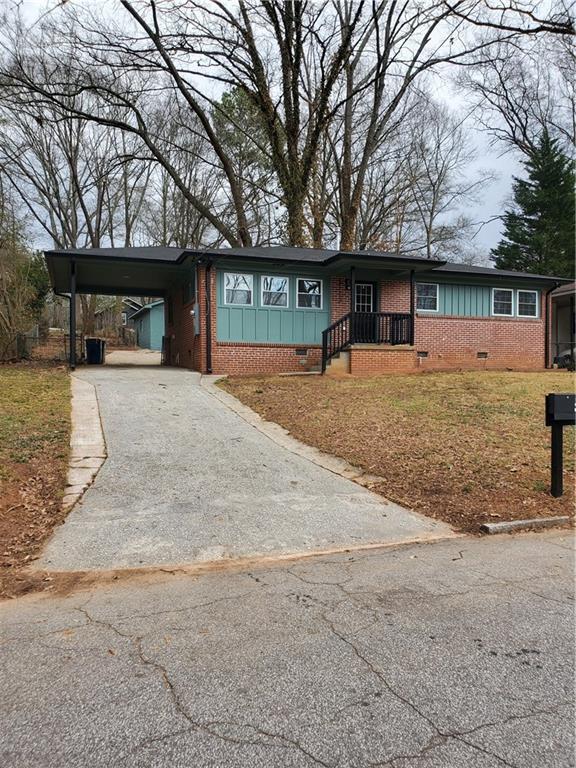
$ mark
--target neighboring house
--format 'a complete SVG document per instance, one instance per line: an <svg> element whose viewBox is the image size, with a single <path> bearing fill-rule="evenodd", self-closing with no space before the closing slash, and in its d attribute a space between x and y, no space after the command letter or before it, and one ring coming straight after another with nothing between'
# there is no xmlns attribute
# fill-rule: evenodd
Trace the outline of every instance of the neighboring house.
<svg viewBox="0 0 576 768"><path fill-rule="evenodd" d="M575 340L576 332L575 299L576 289L576 282L561 286L551 293L552 307L552 348L553 362L560 367L567 367L573 369L576 357L576 344Z"/></svg>
<svg viewBox="0 0 576 768"><path fill-rule="evenodd" d="M159 247L46 252L51 281L57 291L89 292L96 282L100 293L116 293L128 285L134 294L157 296L165 299L164 362L206 372L240 374L292 372L327 368L337 358L339 369L360 375L399 371L487 368L539 369L552 365L550 292L568 281L557 278L435 261L392 253L368 251L345 252L280 246L202 250Z"/></svg>
<svg viewBox="0 0 576 768"><path fill-rule="evenodd" d="M111 301L109 304L96 310L95 315L95 330L100 331L117 327L117 310L115 301ZM137 299L133 299L129 297L124 297L122 301L121 316L121 325L127 327L132 327L132 316L142 308L142 303Z"/></svg>
<svg viewBox="0 0 576 768"><path fill-rule="evenodd" d="M146 305L133 314L131 319L136 333L136 345L142 348L160 351L162 348L162 339L164 334L165 312L163 299L159 301Z"/></svg>

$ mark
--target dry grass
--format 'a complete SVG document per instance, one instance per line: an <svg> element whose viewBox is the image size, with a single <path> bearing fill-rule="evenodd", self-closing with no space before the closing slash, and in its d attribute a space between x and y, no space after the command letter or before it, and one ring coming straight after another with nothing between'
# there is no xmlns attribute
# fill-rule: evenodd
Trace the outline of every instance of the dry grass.
<svg viewBox="0 0 576 768"><path fill-rule="evenodd" d="M20 568L28 563L62 518L61 501L65 483L68 459L70 426L70 383L66 368L37 364L0 365L0 595L9 596L22 592L28 580L19 575Z"/></svg>
<svg viewBox="0 0 576 768"><path fill-rule="evenodd" d="M233 378L225 380L221 386L269 420L278 422L296 437L382 478L374 490L397 502L444 521L461 530L476 531L481 522L574 514L574 429L566 428L565 496L554 500L549 494L550 435L544 424L544 395L548 392L573 392L574 378L565 371L534 373L490 372L438 373L419 375L394 375L373 378L283 377Z"/></svg>

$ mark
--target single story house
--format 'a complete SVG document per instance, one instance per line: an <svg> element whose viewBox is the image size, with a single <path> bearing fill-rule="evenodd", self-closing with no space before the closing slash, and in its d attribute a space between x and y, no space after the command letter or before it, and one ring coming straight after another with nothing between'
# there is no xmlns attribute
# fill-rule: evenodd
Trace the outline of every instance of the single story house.
<svg viewBox="0 0 576 768"><path fill-rule="evenodd" d="M568 281L559 278L430 260L398 253L326 250L277 246L201 250L159 247L49 251L45 254L53 287L57 292L156 296L164 300L163 362L208 373L247 374L331 370L332 365L355 375L440 369L541 369L552 366L550 293ZM71 328L75 328L75 301L70 302Z"/></svg>
<svg viewBox="0 0 576 768"><path fill-rule="evenodd" d="M164 334L165 315L164 300L158 300L158 301L145 305L133 314L131 318L136 334L136 340L137 346L146 349L161 351L162 347L162 341Z"/></svg>
<svg viewBox="0 0 576 768"><path fill-rule="evenodd" d="M95 331L101 331L116 327L117 322L117 309L115 300L111 299L107 305L96 310L95 315ZM142 308L142 304L138 299L134 299L130 297L123 297L122 302L120 316L120 321L123 327L133 327L132 320L132 316Z"/></svg>

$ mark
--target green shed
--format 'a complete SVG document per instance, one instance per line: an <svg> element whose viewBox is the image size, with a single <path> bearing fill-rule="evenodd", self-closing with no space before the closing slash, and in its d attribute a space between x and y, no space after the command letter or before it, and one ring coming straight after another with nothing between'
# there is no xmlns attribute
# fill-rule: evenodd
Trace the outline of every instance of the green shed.
<svg viewBox="0 0 576 768"><path fill-rule="evenodd" d="M142 348L161 351L165 320L164 315L164 300L159 300L143 307L134 314L131 319L133 321L136 334L137 345Z"/></svg>

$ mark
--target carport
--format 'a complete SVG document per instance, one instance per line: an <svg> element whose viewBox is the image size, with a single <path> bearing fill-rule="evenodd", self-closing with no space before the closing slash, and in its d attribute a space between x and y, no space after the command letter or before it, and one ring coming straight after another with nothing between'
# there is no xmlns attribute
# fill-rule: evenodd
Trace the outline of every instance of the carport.
<svg viewBox="0 0 576 768"><path fill-rule="evenodd" d="M56 294L68 298L70 305L70 330L69 363L72 370L76 367L76 339L77 333L76 294L124 295L136 295L165 298L172 287L182 283L190 271L186 250L174 247L155 246L150 247L108 248L46 251L45 256L52 285Z"/></svg>

